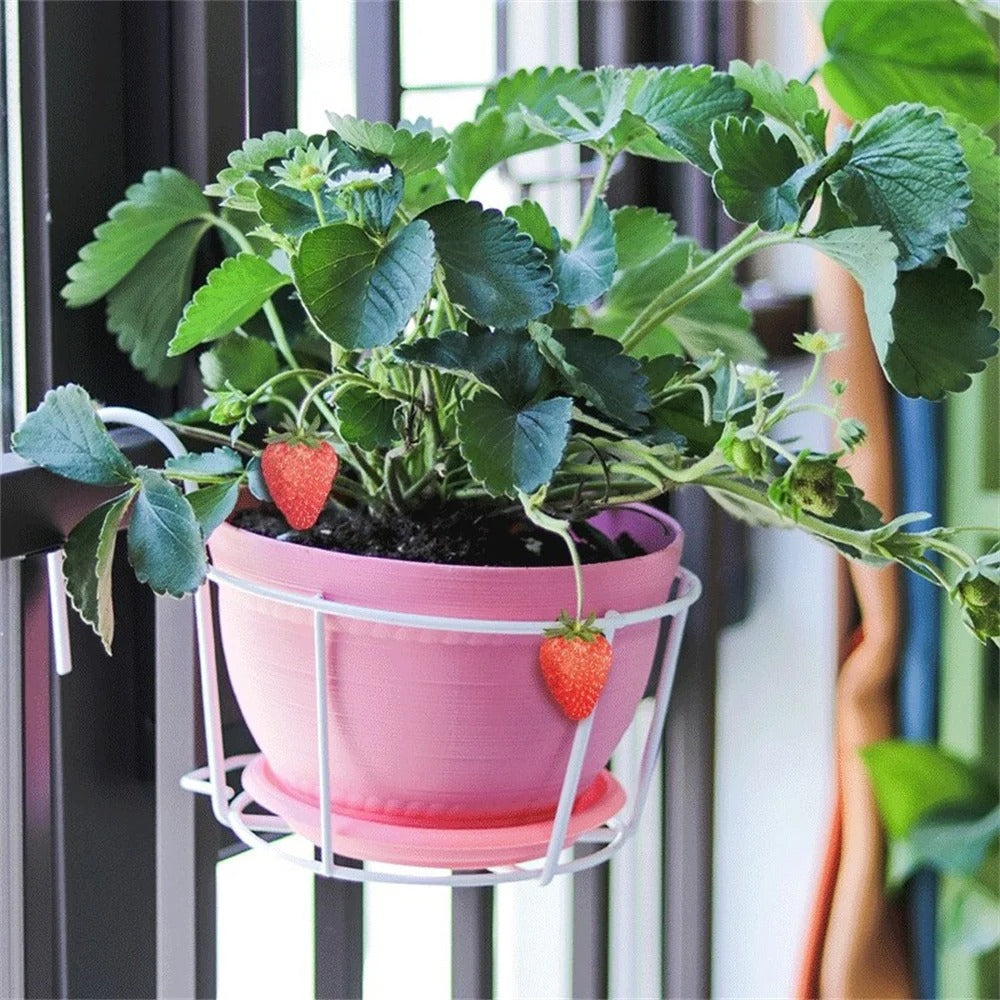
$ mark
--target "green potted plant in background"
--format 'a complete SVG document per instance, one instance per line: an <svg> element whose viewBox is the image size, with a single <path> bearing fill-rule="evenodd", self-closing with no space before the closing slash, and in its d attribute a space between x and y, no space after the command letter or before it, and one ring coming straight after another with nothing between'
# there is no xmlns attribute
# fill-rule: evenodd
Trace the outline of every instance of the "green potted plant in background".
<svg viewBox="0 0 1000 1000"><path fill-rule="evenodd" d="M113 627L109 577L114 536L128 518L129 557L140 580L177 597L205 581L207 540L217 569L358 605L435 615L553 622L553 635L481 637L476 647L421 643L388 628L327 625L333 688L359 716L336 715L332 797L337 812L418 826L509 824L551 814L574 721L597 711L581 788L592 788L644 691L656 628L641 625L614 638L614 658L586 615L648 607L666 600L680 557L680 529L662 515L637 506L677 487L699 485L738 517L801 528L859 560L900 563L943 586L981 640L1000 634L1000 596L994 556L976 560L957 543L958 527L910 531L916 512L885 523L839 462L864 441L865 429L837 406L838 384L825 404L807 399L837 335L804 331L797 343L816 360L804 384L787 391L764 366L732 269L759 249L784 244L813 248L843 264L860 282L876 349L887 377L901 392L936 399L963 389L996 351L995 308L976 287L996 244L996 219L988 211L994 155L977 127L914 103L890 106L827 145L826 118L811 89L763 64L736 63L727 74L703 67L520 71L491 86L474 118L447 133L424 120L394 126L331 113L328 133L276 132L245 142L206 191L172 168L149 172L108 215L71 269L63 295L73 308L107 298L108 326L137 367L162 385L177 377L181 355L198 350L206 404L174 417L174 428L207 449L153 469L133 468L106 433L83 388L55 388L13 437L17 452L61 475L120 489L66 539L65 581L76 608L110 646ZM270 769L264 782L315 803L315 726L287 705L312 684L310 616L267 612L260 599L240 595L220 606L220 627L236 692ZM614 162L627 155L690 163L708 174L727 213L746 227L715 253L678 234L670 216L645 207L609 208L604 199ZM561 142L591 150L598 167L576 229L560 233L534 200L490 210L471 198L478 180L511 157ZM821 453L781 438L784 417L817 407L829 416L837 446ZM189 298L195 250L210 231L220 234L227 255Z"/></svg>

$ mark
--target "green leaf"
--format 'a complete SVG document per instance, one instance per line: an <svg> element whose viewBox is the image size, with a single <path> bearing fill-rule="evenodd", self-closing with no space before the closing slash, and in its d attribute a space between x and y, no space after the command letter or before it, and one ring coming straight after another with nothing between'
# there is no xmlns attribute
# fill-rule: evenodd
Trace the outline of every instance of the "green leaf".
<svg viewBox="0 0 1000 1000"><path fill-rule="evenodd" d="M492 332L474 328L468 334L449 330L434 338L424 338L396 348L396 356L405 362L428 366L442 371L463 374L491 388L513 407L519 409L535 399L542 386L545 363L537 345L525 330Z"/></svg>
<svg viewBox="0 0 1000 1000"><path fill-rule="evenodd" d="M404 128L397 129L384 122L374 123L328 112L327 116L333 129L341 138L355 147L385 158L406 175L414 174L429 170L442 162L450 150L450 141L445 137L436 137L429 131L411 131Z"/></svg>
<svg viewBox="0 0 1000 1000"><path fill-rule="evenodd" d="M556 243L553 233L553 229L543 208L537 201L527 200L521 203L508 207L504 214L509 218L514 219L521 231L527 234L537 246L546 251L555 251Z"/></svg>
<svg viewBox="0 0 1000 1000"><path fill-rule="evenodd" d="M730 271L645 337L632 354L653 357L685 350L693 356L705 356L720 348L733 360L759 361L764 355L763 349L750 331L751 316L742 306L742 293ZM709 256L690 239L678 239L644 264L618 272L600 310L590 317L596 331L619 339L635 317L658 293Z"/></svg>
<svg viewBox="0 0 1000 1000"><path fill-rule="evenodd" d="M1000 832L1000 806L991 809L969 806L951 806L931 811L914 824L907 839L912 849L911 871L921 867L931 867L942 872L973 874L979 869Z"/></svg>
<svg viewBox="0 0 1000 1000"><path fill-rule="evenodd" d="M150 381L163 386L174 385L180 376L181 362L168 357L168 347L190 295L196 250L209 224L192 222L178 227L159 242L107 296L107 328L115 334L119 349L128 354L131 362Z"/></svg>
<svg viewBox="0 0 1000 1000"><path fill-rule="evenodd" d="M871 336L882 357L893 338L892 309L896 294L895 286L897 250L889 233L877 227L859 227L851 229L838 229L821 236L803 239L802 243L815 248L847 269L860 285Z"/></svg>
<svg viewBox="0 0 1000 1000"><path fill-rule="evenodd" d="M274 131L266 133L260 138L249 138L244 141L240 149L230 153L228 159L229 165L218 174L217 182L206 187L205 194L223 199L223 205L240 211L255 212L257 207L253 197L257 184L256 179L243 187L241 193L236 192L237 185L254 175L262 173L267 165L285 158L295 149L305 147L309 140L307 135L296 128L284 132Z"/></svg>
<svg viewBox="0 0 1000 1000"><path fill-rule="evenodd" d="M875 342L887 378L904 395L935 400L950 392L962 392L971 385L970 375L983 370L988 359L996 355L998 330L990 324L990 316L983 308L983 297L972 285L972 278L947 257L934 266L900 273L896 285L896 298L892 310L892 339L887 343Z"/></svg>
<svg viewBox="0 0 1000 1000"><path fill-rule="evenodd" d="M471 317L484 325L511 329L526 326L528 322L549 312L555 299L556 289L545 256L519 228L517 224L494 209L483 209L479 203L454 200L432 207L421 216L434 230L434 241L444 272L445 284L449 294Z"/></svg>
<svg viewBox="0 0 1000 1000"><path fill-rule="evenodd" d="M514 496L519 491L530 495L550 481L563 455L569 434L572 399L556 397L523 407L518 407L488 392L480 391L477 395L463 403L458 416L458 430L461 452L474 476L495 496Z"/></svg>
<svg viewBox="0 0 1000 1000"><path fill-rule="evenodd" d="M853 154L850 161L828 180L841 206L858 226L878 225L890 233L900 251L898 269L909 270L933 259L944 247L952 230L964 225L971 198L962 148L954 131L946 125L941 114L915 104L898 104L885 109L852 132Z"/></svg>
<svg viewBox="0 0 1000 1000"><path fill-rule="evenodd" d="M106 652L110 654L114 631L111 572L117 533L123 517L136 491L134 489L92 510L70 533L66 542L63 569L67 592L75 609L100 638Z"/></svg>
<svg viewBox="0 0 1000 1000"><path fill-rule="evenodd" d="M206 578L206 558L201 529L192 507L177 488L160 473L150 469L141 469L136 472L141 485L136 497L128 529L128 548L129 560L140 582L148 584L157 593L178 597L196 590Z"/></svg>
<svg viewBox="0 0 1000 1000"><path fill-rule="evenodd" d="M520 114L522 107L538 118L555 123L568 120L565 101L585 111L591 111L599 106L603 96L595 72L576 69L539 67L533 70L522 69L502 78L486 91L477 113L477 118L490 109L496 108L507 114Z"/></svg>
<svg viewBox="0 0 1000 1000"><path fill-rule="evenodd" d="M553 277L558 289L557 300L571 307L588 304L600 297L610 287L616 266L615 240L610 214L604 202L599 200L596 204L591 222L578 245L567 250L561 248L557 250L553 264Z"/></svg>
<svg viewBox="0 0 1000 1000"><path fill-rule="evenodd" d="M231 448L222 445L208 452L188 454L167 459L164 469L190 480L195 481L221 476L238 475L243 472L243 461L239 454Z"/></svg>
<svg viewBox="0 0 1000 1000"><path fill-rule="evenodd" d="M204 342L217 339L229 333L259 311L275 291L291 282L290 278L257 255L245 252L224 260L220 266L209 273L205 285L200 288L186 307L168 349L170 356L179 355Z"/></svg>
<svg viewBox="0 0 1000 1000"><path fill-rule="evenodd" d="M66 272L70 282L60 291L69 306L78 307L94 302L113 288L174 228L210 212L210 205L194 182L177 170L165 168L145 173L142 182L129 186L124 200L110 210L107 221L98 226L94 233L96 239L79 250L79 260Z"/></svg>
<svg viewBox="0 0 1000 1000"><path fill-rule="evenodd" d="M585 329L552 330L540 324L532 324L531 334L548 362L560 375L566 387L573 395L584 399L614 421L634 430L644 428L648 423L647 413L651 405L646 389L647 380L639 360L623 354L620 342Z"/></svg>
<svg viewBox="0 0 1000 1000"><path fill-rule="evenodd" d="M459 125L452 134L452 146L444 165L444 171L448 181L461 198L467 198L480 178L494 166L516 155L557 144L559 140L549 135L535 131L517 114L506 115L499 107L490 107L479 114L474 122L465 122Z"/></svg>
<svg viewBox="0 0 1000 1000"><path fill-rule="evenodd" d="M887 831L892 837L906 837L919 820L933 810L953 804L970 804L990 808L996 801L996 790L965 762L936 746L899 740L887 740L861 748L860 753L871 780L876 801Z"/></svg>
<svg viewBox="0 0 1000 1000"><path fill-rule="evenodd" d="M48 391L38 408L27 416L11 440L13 450L22 457L66 478L93 485L114 486L133 481L135 471L131 463L114 443L85 390L74 384L68 384Z"/></svg>
<svg viewBox="0 0 1000 1000"><path fill-rule="evenodd" d="M303 237L299 252L292 260L295 283L304 304L317 328L331 340L352 351L390 344L400 333L430 288L435 260L434 243L428 223L419 218L411 222L383 246L358 227L341 223L314 230Z"/></svg>
<svg viewBox="0 0 1000 1000"><path fill-rule="evenodd" d="M625 271L640 266L666 249L673 243L677 225L670 215L661 213L650 207L628 206L611 211L618 271Z"/></svg>
<svg viewBox="0 0 1000 1000"><path fill-rule="evenodd" d="M275 348L267 341L235 332L216 342L210 350L203 352L199 358L199 367L204 384L209 389L220 389L228 384L243 393L251 393L279 372L279 364Z"/></svg>
<svg viewBox="0 0 1000 1000"><path fill-rule="evenodd" d="M984 955L990 952L1000 944L1000 898L996 892L971 879L965 879L952 896L943 918L942 936L943 941L969 954Z"/></svg>
<svg viewBox="0 0 1000 1000"><path fill-rule="evenodd" d="M299 239L307 232L321 226L312 196L307 193L282 186L274 187L259 183L254 190L252 198L256 213L260 220L276 232L294 241ZM337 203L331 191L325 190L319 194L326 224L346 220L346 213Z"/></svg>
<svg viewBox="0 0 1000 1000"><path fill-rule="evenodd" d="M755 108L801 137L810 139L816 148L821 151L825 149L825 130L828 114L820 109L816 92L812 87L795 79L786 81L779 72L767 63L759 60L752 66L740 60L735 60L729 63L728 71L735 81L737 87L750 94Z"/></svg>
<svg viewBox="0 0 1000 1000"><path fill-rule="evenodd" d="M254 497L265 502L272 502L272 498L266 484L261 465L260 457L255 455L249 461L246 468L248 488Z"/></svg>
<svg viewBox="0 0 1000 1000"><path fill-rule="evenodd" d="M1000 162L994 141L975 125L956 115L946 115L947 124L956 130L969 172L969 183L973 200L969 207L967 224L952 232L948 245L949 253L964 270L977 277L988 274L996 268L1000 241ZM992 307L993 314L996 319L996 309Z"/></svg>
<svg viewBox="0 0 1000 1000"><path fill-rule="evenodd" d="M576 100L565 92L555 94L555 102L546 101L544 111L536 111L524 103L520 104L521 115L527 124L536 131L553 136L561 141L585 145L598 149L601 143L619 123L623 114L632 77L630 71L604 66L592 72L577 72L573 79L576 85L573 89ZM532 77L539 75L537 70Z"/></svg>
<svg viewBox="0 0 1000 1000"><path fill-rule="evenodd" d="M854 119L863 120L895 102L914 100L961 114L984 126L994 123L1000 112L997 48L986 31L954 0L866 0L865 4L846 0L834 0L827 6L821 26L829 55L821 70L824 83L837 104Z"/></svg>
<svg viewBox="0 0 1000 1000"><path fill-rule="evenodd" d="M397 401L385 398L362 386L349 386L337 395L336 408L341 437L346 441L358 444L365 451L389 447L400 438L395 426L395 416L399 406Z"/></svg>
<svg viewBox="0 0 1000 1000"><path fill-rule="evenodd" d="M751 107L750 95L735 87L733 78L727 74L713 72L711 66L683 66L665 68L651 74L628 109L647 122L655 131L659 140L707 173L712 174L716 167L709 150L712 122L730 115L745 116ZM629 151L638 152L630 144Z"/></svg>
<svg viewBox="0 0 1000 1000"><path fill-rule="evenodd" d="M207 540L215 529L226 520L235 508L239 495L240 489L238 481L205 486L186 494L186 498L195 514L203 536Z"/></svg>
<svg viewBox="0 0 1000 1000"><path fill-rule="evenodd" d="M711 153L719 168L713 175L713 187L729 216L737 221L758 222L764 230L777 230L798 219L800 212L796 186L790 179L803 164L789 138L784 135L778 137L763 123L731 117L724 121L716 120L712 127Z"/></svg>
<svg viewBox="0 0 1000 1000"><path fill-rule="evenodd" d="M437 168L416 174L409 174L405 176L402 206L410 217L418 215L426 209L449 199L450 195L445 178Z"/></svg>

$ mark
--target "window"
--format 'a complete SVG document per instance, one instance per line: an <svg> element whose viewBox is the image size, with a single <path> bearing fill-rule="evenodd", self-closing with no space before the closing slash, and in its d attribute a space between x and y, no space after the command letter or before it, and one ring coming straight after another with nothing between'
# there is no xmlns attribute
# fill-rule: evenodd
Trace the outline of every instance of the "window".
<svg viewBox="0 0 1000 1000"><path fill-rule="evenodd" d="M0 859L23 852L24 896L0 902L0 929L18 954L0 953L0 985L22 969L26 996L149 995L262 995L390 995L400 988L385 957L403 903L372 890L280 874L280 886L266 890L261 859L232 851L203 802L176 788L177 774L200 762L192 652L186 606L157 601L117 573L121 641L108 661L84 628L73 625L74 674L56 683L50 667L44 555L80 517L82 500L4 454L1 474L5 655L24 670L6 672L0 699L2 792L15 800L0 819ZM66 314L57 297L62 272L127 184L147 170L171 162L204 182L246 135L290 125L321 131L324 110L430 116L445 127L473 110L496 71L547 63L704 60L724 63L729 56L700 46L731 0L706 0L698 5L391 0L171 4L155 0L144 4L4 4L6 76L18 82L20 116L8 120L11 205L0 204L5 225L22 215L24 303L3 295L3 427L53 385L78 380L99 396L165 414L198 397L194 376L172 392L153 390L135 374L107 336L101 308ZM672 711L677 740L657 808L635 858L538 890L406 892L407 932L426 924L427 990L462 995L706 995L708 987L707 879L710 863L711 670L682 684ZM501 209L530 191L559 225L577 214L587 167L559 148L525 156L510 173L487 176L476 194ZM642 179L652 200L694 211L699 189L668 170ZM281 905L283 938L249 938L240 919ZM264 952L276 946L293 955L297 979L271 982L261 968ZM693 632L710 637L719 609L708 594ZM462 20L461 42L441 52L439 24ZM689 549L696 573L712 551L709 533ZM7 229L0 231L0 264L9 276ZM140 435L121 436L128 448L149 448ZM707 243L715 222L698 216ZM230 717L233 741L242 739L238 718ZM646 936L636 950L638 910ZM623 962L625 940L640 958ZM696 656L711 663L709 639ZM665 893L639 891L669 881ZM19 728L27 752L17 759Z"/></svg>

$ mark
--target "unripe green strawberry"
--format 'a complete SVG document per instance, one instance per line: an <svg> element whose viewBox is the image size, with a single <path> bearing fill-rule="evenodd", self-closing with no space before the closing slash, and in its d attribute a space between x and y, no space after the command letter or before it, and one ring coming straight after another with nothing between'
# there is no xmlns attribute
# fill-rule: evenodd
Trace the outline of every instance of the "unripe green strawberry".
<svg viewBox="0 0 1000 1000"><path fill-rule="evenodd" d="M338 456L329 442L306 436L293 436L289 439L276 439L267 444L261 456L261 467L265 481L272 498L293 530L306 530L314 525L328 498L339 464Z"/></svg>
<svg viewBox="0 0 1000 1000"><path fill-rule="evenodd" d="M959 585L959 591L965 604L975 607L985 607L993 603L1000 603L1000 586L984 575L980 574L963 580Z"/></svg>
<svg viewBox="0 0 1000 1000"><path fill-rule="evenodd" d="M593 615L583 622L571 619L564 613L559 620L561 625L546 632L539 651L540 666L547 686L567 717L575 722L585 719L593 712L610 671L612 652L609 642L600 631L592 627Z"/></svg>
<svg viewBox="0 0 1000 1000"><path fill-rule="evenodd" d="M766 465L765 458L757 444L752 441L737 438L732 441L729 458L735 470L750 478L759 478L763 473Z"/></svg>
<svg viewBox="0 0 1000 1000"><path fill-rule="evenodd" d="M802 510L820 517L832 517L838 509L836 463L829 459L818 459L802 458L789 470L788 477L790 498L796 502Z"/></svg>

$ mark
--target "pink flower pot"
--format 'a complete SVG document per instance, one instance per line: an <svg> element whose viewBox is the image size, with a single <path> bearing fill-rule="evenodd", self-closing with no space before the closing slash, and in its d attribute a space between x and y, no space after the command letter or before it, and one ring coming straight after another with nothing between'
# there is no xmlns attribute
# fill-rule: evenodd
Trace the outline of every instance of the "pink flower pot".
<svg viewBox="0 0 1000 1000"><path fill-rule="evenodd" d="M328 673L331 810L338 816L402 827L477 829L538 823L554 814L575 729L548 693L538 665L539 637L445 632L327 617L325 627ZM429 564L347 555L270 539L224 524L211 537L213 565L230 574L292 591L365 607L427 615L504 620L552 620L575 605L573 578L570 568L493 568ZM219 592L219 628L231 681L246 721L263 754L267 780L287 798L316 808L319 800L312 613L222 586ZM612 536L626 530L647 553L629 560L584 566L585 610L598 612L639 610L667 601L681 560L682 534L676 522L652 508L636 507L601 514L593 523ZM648 680L660 625L655 621L620 629L614 639L613 669L598 705L580 784L579 807L585 809L603 783L597 779L631 720Z"/></svg>

